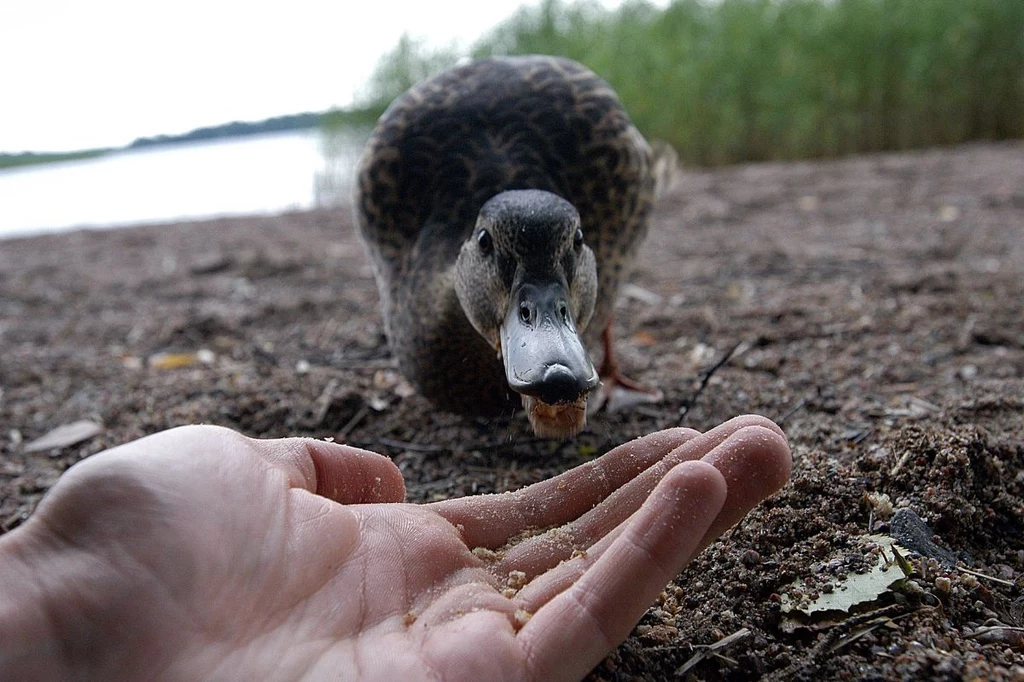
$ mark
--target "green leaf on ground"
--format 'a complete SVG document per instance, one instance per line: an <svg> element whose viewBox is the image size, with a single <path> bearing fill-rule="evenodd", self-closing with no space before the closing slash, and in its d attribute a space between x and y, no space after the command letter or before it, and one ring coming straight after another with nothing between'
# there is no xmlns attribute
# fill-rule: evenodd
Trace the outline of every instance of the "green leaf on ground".
<svg viewBox="0 0 1024 682"><path fill-rule="evenodd" d="M840 580L831 582L831 591L823 590L818 583L809 584L803 579L796 580L782 596L782 612L787 613L797 612L807 615L831 611L849 612L854 606L875 601L908 575L897 558L896 541L887 536L873 535L865 537L865 541L879 545L883 550L876 555L876 561L870 569L862 573L850 573Z"/></svg>

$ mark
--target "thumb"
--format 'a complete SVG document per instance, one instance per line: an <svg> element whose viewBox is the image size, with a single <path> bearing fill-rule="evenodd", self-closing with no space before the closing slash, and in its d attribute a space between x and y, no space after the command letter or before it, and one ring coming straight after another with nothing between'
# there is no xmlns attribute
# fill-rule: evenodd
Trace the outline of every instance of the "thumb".
<svg viewBox="0 0 1024 682"><path fill-rule="evenodd" d="M376 453L344 445L308 438L287 438L270 440L253 440L254 445L260 456L273 465L286 471L291 484L343 504L384 503L405 501L405 486L401 472L389 458Z"/></svg>

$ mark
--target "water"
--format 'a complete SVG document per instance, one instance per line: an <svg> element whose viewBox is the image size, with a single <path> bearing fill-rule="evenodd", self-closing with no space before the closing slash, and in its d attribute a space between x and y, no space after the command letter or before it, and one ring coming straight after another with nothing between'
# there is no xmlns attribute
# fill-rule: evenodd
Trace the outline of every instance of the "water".
<svg viewBox="0 0 1024 682"><path fill-rule="evenodd" d="M319 131L298 131L216 141L123 151L93 159L0 170L0 238L84 228L100 228L227 215L274 213L336 204L349 197L355 164L365 136L350 134L327 137Z"/></svg>

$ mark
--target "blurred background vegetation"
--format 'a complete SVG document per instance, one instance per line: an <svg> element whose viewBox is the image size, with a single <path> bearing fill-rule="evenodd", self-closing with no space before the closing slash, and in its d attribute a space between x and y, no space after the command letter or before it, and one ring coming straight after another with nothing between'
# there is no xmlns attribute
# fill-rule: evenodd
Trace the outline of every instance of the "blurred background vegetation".
<svg viewBox="0 0 1024 682"><path fill-rule="evenodd" d="M595 2L544 1L540 6L523 9L491 31L465 54L453 48L431 49L405 36L380 62L358 105L327 117L328 129L372 123L392 99L412 84L467 57L538 53L562 55L581 61L607 80L619 93L637 126L650 138L672 143L686 164L713 165L746 161L824 157L853 153L955 144L971 140L1024 138L1024 0L676 0L663 9L635 0L609 11Z"/></svg>

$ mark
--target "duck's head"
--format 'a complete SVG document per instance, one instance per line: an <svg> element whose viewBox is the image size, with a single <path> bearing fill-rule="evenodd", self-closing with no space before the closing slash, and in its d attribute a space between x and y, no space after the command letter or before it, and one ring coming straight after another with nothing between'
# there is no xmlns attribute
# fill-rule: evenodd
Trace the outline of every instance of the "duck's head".
<svg viewBox="0 0 1024 682"><path fill-rule="evenodd" d="M537 436L567 438L577 434L585 425L587 396L599 383L598 374L579 335L591 319L598 291L595 255L584 242L579 214L569 202L550 192L535 190L515 190L499 193L482 206L473 232L463 245L456 263L456 291L464 312L475 329L490 343L503 361L508 386L521 395L531 424Z"/></svg>

